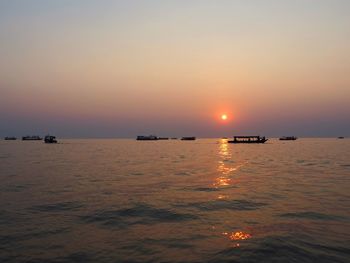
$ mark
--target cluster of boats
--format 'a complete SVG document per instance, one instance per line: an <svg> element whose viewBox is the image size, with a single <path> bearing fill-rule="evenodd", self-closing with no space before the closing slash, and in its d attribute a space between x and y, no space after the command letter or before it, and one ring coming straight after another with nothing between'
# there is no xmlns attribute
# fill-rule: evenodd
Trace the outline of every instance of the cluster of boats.
<svg viewBox="0 0 350 263"><path fill-rule="evenodd" d="M226 142L231 143L237 144L244 143L249 144L264 143L269 140L264 136L234 136L232 140L229 140ZM175 137L158 137L154 135L150 135L146 136L137 136L136 140L143 141L169 140L169 139L173 140L177 140L179 138ZM22 139L24 141L39 141L43 140L43 138L39 136L35 135L33 136L23 136ZM55 136L50 135L46 135L44 138L44 142L47 143L57 143L57 140ZM293 136L284 136L279 138L279 140L284 141L292 141L297 140L297 137ZM196 137L192 136L188 137L182 137L181 140L186 141L192 141L196 140ZM17 140L17 138L15 137L5 137L4 140ZM344 137L338 137L338 139L344 139ZM225 136L224 139L228 139Z"/></svg>
<svg viewBox="0 0 350 263"><path fill-rule="evenodd" d="M268 139L264 136L235 136L234 135L233 140L228 140L228 143L265 143ZM154 135L150 135L146 136L137 136L136 140L147 141L153 140L152 141L158 140L169 139L169 138L158 137ZM190 141L196 140L196 137L192 137L182 137L181 140L188 141L192 140ZM297 138L295 137L281 137L285 140L294 140ZM174 139L178 139L176 138L171 138Z"/></svg>
<svg viewBox="0 0 350 263"><path fill-rule="evenodd" d="M238 144L246 143L244 144L259 144L264 143L269 140L264 136L234 136L232 140L231 140L226 141L229 143ZM169 138L159 137L158 137L154 135L151 135L147 136L137 136L136 140L168 140ZM284 136L279 138L279 140L284 141L294 141L298 139L297 137L293 136ZM181 140L196 140L196 137L182 137ZM338 139L344 139L344 137L338 137ZM227 139L227 137L223 137L223 139ZM172 139L178 139L176 138L171 138Z"/></svg>
<svg viewBox="0 0 350 263"><path fill-rule="evenodd" d="M24 136L22 137L22 141L40 141L44 140L45 143L57 143L57 141L56 137L51 135L47 135L43 138L39 136L35 135L33 136ZM4 140L17 140L17 137L5 137Z"/></svg>

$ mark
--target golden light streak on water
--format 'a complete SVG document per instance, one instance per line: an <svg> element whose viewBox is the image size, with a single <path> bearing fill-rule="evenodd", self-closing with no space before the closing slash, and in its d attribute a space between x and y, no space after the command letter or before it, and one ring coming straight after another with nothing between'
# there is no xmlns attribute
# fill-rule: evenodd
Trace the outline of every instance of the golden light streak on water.
<svg viewBox="0 0 350 263"><path fill-rule="evenodd" d="M228 237L232 240L243 240L248 239L252 237L251 234L243 232L244 231L240 231L236 232L230 233L232 234Z"/></svg>
<svg viewBox="0 0 350 263"><path fill-rule="evenodd" d="M216 178L215 177L215 181L212 185L216 188L221 187L225 187L231 185L231 184L233 173L243 166L246 163L235 166L230 166L229 162L232 158L232 153L227 142L228 141L223 139L221 140L220 141L219 151L218 153L221 160L218 161L218 165L217 170L220 174L221 175ZM218 199L222 199L220 198L218 197Z"/></svg>

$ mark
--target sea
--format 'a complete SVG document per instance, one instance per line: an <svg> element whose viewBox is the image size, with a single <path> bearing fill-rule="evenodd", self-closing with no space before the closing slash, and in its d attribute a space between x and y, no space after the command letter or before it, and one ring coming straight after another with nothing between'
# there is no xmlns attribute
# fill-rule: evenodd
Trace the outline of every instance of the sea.
<svg viewBox="0 0 350 263"><path fill-rule="evenodd" d="M194 141L169 140L159 141L138 141L131 139L59 139L59 144L46 144L41 141L0 141L0 262L244 262L312 262L323 263L350 262L350 140L331 138L301 138L295 141L281 141L272 138L264 144L228 144L226 139L198 139Z"/></svg>

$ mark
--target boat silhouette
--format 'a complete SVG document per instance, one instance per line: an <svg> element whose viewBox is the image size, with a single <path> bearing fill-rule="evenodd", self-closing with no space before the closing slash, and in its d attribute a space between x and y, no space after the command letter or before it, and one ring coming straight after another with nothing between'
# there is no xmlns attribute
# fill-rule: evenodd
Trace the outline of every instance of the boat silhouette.
<svg viewBox="0 0 350 263"><path fill-rule="evenodd" d="M35 140L33 141L37 140L41 140L43 139L39 136L35 135L33 136L23 136L22 139L24 141L30 141L28 140L32 141Z"/></svg>
<svg viewBox="0 0 350 263"><path fill-rule="evenodd" d="M268 139L265 138L265 136L261 137L262 136L235 136L234 135L233 140L229 140L228 143L236 143L234 144L243 143L249 144L252 143L265 143Z"/></svg>
<svg viewBox="0 0 350 263"><path fill-rule="evenodd" d="M150 141L157 140L158 140L158 137L154 135L151 135L147 136L137 136L136 140Z"/></svg>
<svg viewBox="0 0 350 263"><path fill-rule="evenodd" d="M46 135L44 139L44 142L47 143L57 143L56 137L55 136L47 135Z"/></svg>
<svg viewBox="0 0 350 263"><path fill-rule="evenodd" d="M5 137L4 140L17 140L17 138L15 137L7 136L9 137Z"/></svg>
<svg viewBox="0 0 350 263"><path fill-rule="evenodd" d="M187 141L192 140L196 140L196 137L182 137L181 140Z"/></svg>
<svg viewBox="0 0 350 263"><path fill-rule="evenodd" d="M294 136L282 136L284 137L280 137L279 140L287 140L285 141L290 140L295 140L298 138Z"/></svg>

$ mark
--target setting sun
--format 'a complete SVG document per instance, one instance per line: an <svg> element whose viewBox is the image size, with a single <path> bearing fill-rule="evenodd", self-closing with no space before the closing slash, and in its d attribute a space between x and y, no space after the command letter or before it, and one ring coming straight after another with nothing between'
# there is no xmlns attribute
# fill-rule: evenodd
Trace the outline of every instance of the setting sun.
<svg viewBox="0 0 350 263"><path fill-rule="evenodd" d="M222 120L227 120L227 115L226 114L222 114L221 117Z"/></svg>

